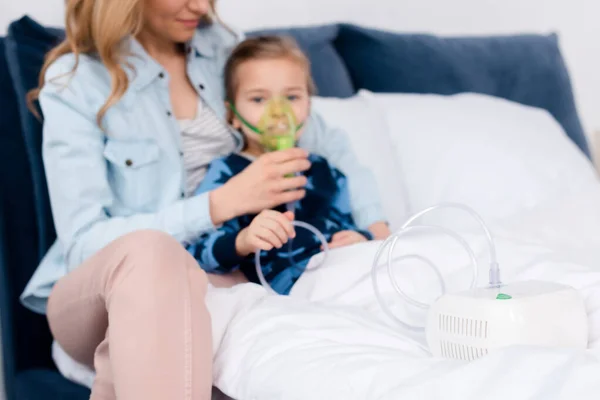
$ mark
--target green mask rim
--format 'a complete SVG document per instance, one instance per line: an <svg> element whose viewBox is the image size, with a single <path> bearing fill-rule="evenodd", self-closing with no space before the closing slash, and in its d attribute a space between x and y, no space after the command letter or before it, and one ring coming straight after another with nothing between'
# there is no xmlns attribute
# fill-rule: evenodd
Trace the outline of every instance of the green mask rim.
<svg viewBox="0 0 600 400"><path fill-rule="evenodd" d="M250 123L240 114L235 106L232 102L229 102L229 107L240 121L244 125L250 129L254 132L260 135L261 135L265 132L263 132L255 126ZM295 132L296 133L303 128L304 123L301 123L295 127Z"/></svg>

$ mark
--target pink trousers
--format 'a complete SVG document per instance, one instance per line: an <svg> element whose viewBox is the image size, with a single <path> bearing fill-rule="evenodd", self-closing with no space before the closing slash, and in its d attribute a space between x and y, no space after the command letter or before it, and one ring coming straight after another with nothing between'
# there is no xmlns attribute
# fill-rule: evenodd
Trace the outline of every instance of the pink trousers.
<svg viewBox="0 0 600 400"><path fill-rule="evenodd" d="M210 400L212 384L212 358L211 321L205 302L208 279L197 263L179 243L166 234L153 231L139 231L116 240L59 281L54 287L49 300L47 314L52 333L63 349L74 359L95 369L96 376L91 395L91 400Z"/></svg>

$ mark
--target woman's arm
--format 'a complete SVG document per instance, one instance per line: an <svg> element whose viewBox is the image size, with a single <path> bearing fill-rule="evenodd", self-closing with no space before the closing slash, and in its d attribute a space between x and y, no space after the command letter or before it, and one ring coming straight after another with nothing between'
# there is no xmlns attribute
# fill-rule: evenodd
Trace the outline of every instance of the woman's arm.
<svg viewBox="0 0 600 400"><path fill-rule="evenodd" d="M211 193L187 199L178 200L156 212L133 215L128 217L112 217L107 211L116 200L115 194L108 183L106 161L103 156L105 136L96 123L95 111L86 98L86 85L79 75L62 77L58 83L51 82L52 77L60 76L69 71L69 66L59 62L48 71L46 84L40 95L40 102L45 118L44 125L43 156L53 214L59 242L62 246L69 267L73 268L115 239L127 233L142 229L154 229L166 232L182 242L192 239L209 230L222 221L211 219L210 208L227 204L215 202L211 205ZM221 210L215 213L225 219L229 212Z"/></svg>
<svg viewBox="0 0 600 400"><path fill-rule="evenodd" d="M347 176L353 217L358 227L362 229L368 229L378 223L385 223L385 219L380 201L377 184L371 171L359 163L355 155L345 132L339 129L330 128L317 113L313 112L310 117L306 132L301 136L300 143L302 147L322 156L334 167L340 170ZM377 239L381 233L379 224L375 226L376 232L371 231Z"/></svg>

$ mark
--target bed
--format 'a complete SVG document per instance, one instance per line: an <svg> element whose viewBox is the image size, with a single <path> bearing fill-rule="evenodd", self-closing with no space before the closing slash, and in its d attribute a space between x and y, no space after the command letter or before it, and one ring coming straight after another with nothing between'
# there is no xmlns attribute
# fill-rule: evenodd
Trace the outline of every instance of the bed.
<svg viewBox="0 0 600 400"><path fill-rule="evenodd" d="M596 399L600 394L600 234L600 185L590 163L547 112L469 93L452 98L436 96L395 95L379 96L363 92L358 95L363 110L374 104L374 110L386 110L392 139L371 155L386 158L382 147L392 147L399 165L396 174L404 177L408 213L439 202L451 201L472 205L484 218L495 237L503 281L538 279L559 282L576 287L585 300L589 321L589 347L587 351L525 347L501 349L473 362L432 358L421 334L415 335L403 329L385 315L373 295L369 272L378 243L363 244L333 251L322 267L301 277L288 298L267 296L261 288L248 286L214 294L210 304L218 346L215 350L215 384L232 397L243 399L556 399ZM432 258L443 271L449 290L466 289L472 273L463 251L436 232L409 236L401 241L398 255L414 253ZM429 217L427 223L455 228L467 239L482 262L478 285L485 285L488 248L480 228L459 213L445 212ZM431 301L440 294L435 276L420 263L406 262L397 274L403 289L423 301ZM423 325L425 313L407 305L397 297L388 281L381 277L385 302L400 318ZM316 104L335 116L334 107L345 109L347 105ZM389 189L384 176L378 175L379 183ZM356 116L345 123L360 125Z"/></svg>
<svg viewBox="0 0 600 400"><path fill-rule="evenodd" d="M578 289L585 300L589 319L589 348L588 352L538 348L507 348L471 363L455 360L434 359L429 353L423 336L407 332L387 317L374 297L369 273L378 242L368 243L333 251L319 269L300 278L289 297L270 296L263 288L253 284L209 291L208 302L213 321L215 372L215 399L225 393L236 399L491 399L500 398L523 399L592 399L600 395L600 359L600 184L590 162L547 111L484 95L464 94L453 96L392 94L377 94L363 90L346 100L315 98L314 104L331 122L345 128L360 159L372 166L385 199L392 228L397 228L411 213L440 202L456 202L472 206L486 220L495 238L504 282L537 279L566 283ZM470 267L463 251L445 237L432 232L409 236L401 241L399 255L414 253L429 257L440 266L450 291L465 289L470 279ZM478 225L459 213L441 212L428 218L427 224L437 224L458 230L475 250L478 260L487 260L488 248ZM418 263L405 263L397 276L404 289L426 302L440 295L435 276ZM400 317L422 325L425 314L399 301L385 277L381 277L385 301ZM90 386L94 373L68 362L57 348L54 356L65 375ZM481 265L479 285L486 284L485 261Z"/></svg>
<svg viewBox="0 0 600 400"><path fill-rule="evenodd" d="M590 350L579 353L546 349L507 349L470 364L431 358L418 342L423 338L405 335L385 318L373 298L368 281L356 284L368 269L377 242L333 252L324 267L300 280L289 298L271 297L257 285L244 285L228 291L213 290L208 298L214 323L215 386L233 399L395 399L596 398L600 395L598 353L598 290L600 259L600 187L589 158L589 149L576 111L567 70L561 56L556 35L524 35L505 37L453 38L389 33L347 24L275 30L294 36L310 57L319 95L313 103L330 123L346 128L360 161L373 168L392 229L397 229L411 213L445 200L469 204L482 215L497 237L504 280L542 278L571 284L583 293L590 318ZM26 109L22 95L34 85L44 54L63 34L25 17L12 24L7 37L0 40L0 100L3 106L0 151L5 173L1 174L0 247L0 292L5 375L8 400L62 398L73 400L88 398L89 390L60 376L50 354L51 340L44 318L25 310L18 302L18 295L55 235L49 209L40 153L40 124ZM407 240L406 250L434 251L445 265L451 288L461 289L467 272L459 254L434 235ZM467 235L480 256L486 256L481 235L459 215L442 213L432 222L449 225ZM416 266L407 265L405 281L415 293L434 299L431 278ZM405 317L422 318L391 297L388 289L386 299Z"/></svg>

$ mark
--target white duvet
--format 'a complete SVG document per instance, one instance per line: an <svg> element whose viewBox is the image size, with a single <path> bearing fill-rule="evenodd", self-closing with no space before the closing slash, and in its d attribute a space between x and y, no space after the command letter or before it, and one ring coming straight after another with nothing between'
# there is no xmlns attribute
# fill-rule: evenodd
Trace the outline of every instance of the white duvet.
<svg viewBox="0 0 600 400"><path fill-rule="evenodd" d="M508 348L471 363L432 358L422 346L423 338L407 334L387 319L374 299L370 279L357 284L369 269L377 243L356 246L332 252L325 266L316 272L302 276L289 298L267 296L262 288L249 284L229 290L212 290L209 296L209 305L214 321L215 346L214 373L215 385L237 400L298 399L306 400L433 399L600 399L600 190L596 186L591 190L547 203L533 210L492 225L504 281L541 279L566 283L580 290L586 301L590 323L589 350L585 352L540 348ZM462 252L440 237L425 234L403 241L403 248L433 255L443 268L452 290L468 284L470 272ZM425 299L435 297L440 287L425 268L408 265L401 275L403 287ZM396 304L399 316L417 322L422 316L404 307L386 288L385 293L390 305ZM484 261L487 247L479 233L474 229L464 232ZM486 271L482 265L480 283L485 283Z"/></svg>
<svg viewBox="0 0 600 400"><path fill-rule="evenodd" d="M540 399L600 399L600 187L590 164L547 112L481 95L436 96L430 95L378 95L362 92L350 99L315 99L315 105L331 124L345 129L360 161L373 169L384 200L383 205L393 227L399 227L409 210L416 211L437 202L450 201L472 205L487 221L496 238L503 281L538 279L563 282L579 289L585 299L589 317L589 349L584 352L538 348L508 348L471 363L430 358L422 337L403 331L384 315L375 300L368 275L377 242L332 251L324 267L299 279L289 297L271 297L259 286L248 284L228 290L210 289L207 299L213 321L215 386L237 400L327 400ZM448 240L432 233L402 240L400 250L432 257L443 271L450 291L465 289L471 277L464 253ZM409 263L397 274L403 289L424 301L432 301L439 293L439 283L426 267ZM480 232L454 215L438 215L439 219L460 228L482 261L479 284L485 284L487 247ZM53 355L63 375L90 387L94 372L73 362L55 345ZM419 325L425 315L407 306L392 293L389 283L383 289L385 300L401 318Z"/></svg>
<svg viewBox="0 0 600 400"><path fill-rule="evenodd" d="M506 348L472 363L432 358L423 346L424 338L403 331L386 318L373 296L370 278L366 278L378 242L332 251L324 267L300 278L289 297L270 297L263 288L252 284L242 285L232 289L210 289L207 300L213 320L214 350L214 385L236 400L301 400L466 399L540 399L600 399L600 187L595 184L593 189L549 202L537 208L490 226L495 236L504 281L541 279L565 283L579 289L585 299L589 317L589 348L586 352L543 348ZM443 268L450 290L458 290L468 284L470 271L460 250L437 235L425 234L402 241L402 249L431 256ZM406 265L399 277L404 289L424 300L434 298L440 289L432 274L422 266ZM70 362L55 346L55 358L66 377L90 386L94 373ZM423 316L403 304L391 294L390 286L384 286L385 297L400 317L418 323ZM483 261L486 257L486 245L477 229L463 231ZM485 284L486 272L483 263L479 283Z"/></svg>

